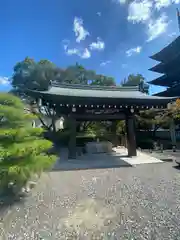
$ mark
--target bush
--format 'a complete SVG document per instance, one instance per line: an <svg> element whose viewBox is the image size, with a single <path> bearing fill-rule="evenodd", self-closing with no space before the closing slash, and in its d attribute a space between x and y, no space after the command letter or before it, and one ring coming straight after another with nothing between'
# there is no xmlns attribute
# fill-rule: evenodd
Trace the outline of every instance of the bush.
<svg viewBox="0 0 180 240"><path fill-rule="evenodd" d="M138 139L136 140L137 146L138 147L140 147L142 149L153 149L153 140L151 139L140 139L142 140Z"/></svg>
<svg viewBox="0 0 180 240"><path fill-rule="evenodd" d="M8 190L10 185L18 192L28 181L35 174L40 174L42 171L50 168L56 159L56 157L47 153L52 146L51 142L43 139L43 130L40 128L32 128L32 120L36 117L29 113L25 113L23 104L20 99L12 95L4 93L0 93L0 185L1 189Z"/></svg>

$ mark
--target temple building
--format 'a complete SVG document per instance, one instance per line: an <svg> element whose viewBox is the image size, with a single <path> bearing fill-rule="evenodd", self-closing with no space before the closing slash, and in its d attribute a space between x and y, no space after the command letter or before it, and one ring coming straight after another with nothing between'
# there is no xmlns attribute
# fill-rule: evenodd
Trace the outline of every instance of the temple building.
<svg viewBox="0 0 180 240"><path fill-rule="evenodd" d="M68 118L70 125L69 150L69 158L76 158L76 123L79 121L97 121L106 120L110 121L125 120L126 124L128 156L136 156L136 139L135 132L134 115L140 110L144 110L152 108L166 108L168 103L173 102L175 98L171 98L147 95L144 91L143 85L123 87L108 87L84 85L56 84L52 83L46 91L32 90L27 90L30 95L36 100L37 104L44 106L48 105L50 109L53 109L58 117Z"/></svg>
<svg viewBox="0 0 180 240"><path fill-rule="evenodd" d="M150 69L148 70L162 74L161 76L149 82L149 84L157 85L159 86L168 87L165 91L155 94L156 96L160 96L175 97L173 96L179 97L180 95L180 70L179 66L180 62L180 36L178 36L174 41L164 48L159 52L150 57L150 58L159 62L161 63L159 63ZM177 8L177 13L179 29L180 29L180 14L178 9Z"/></svg>

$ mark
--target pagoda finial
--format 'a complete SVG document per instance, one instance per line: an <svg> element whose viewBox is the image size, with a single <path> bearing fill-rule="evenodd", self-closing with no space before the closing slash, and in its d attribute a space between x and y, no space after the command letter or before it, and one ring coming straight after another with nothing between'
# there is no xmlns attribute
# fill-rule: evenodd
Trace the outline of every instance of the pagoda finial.
<svg viewBox="0 0 180 240"><path fill-rule="evenodd" d="M180 13L178 8L176 8L178 21L178 26L180 32Z"/></svg>

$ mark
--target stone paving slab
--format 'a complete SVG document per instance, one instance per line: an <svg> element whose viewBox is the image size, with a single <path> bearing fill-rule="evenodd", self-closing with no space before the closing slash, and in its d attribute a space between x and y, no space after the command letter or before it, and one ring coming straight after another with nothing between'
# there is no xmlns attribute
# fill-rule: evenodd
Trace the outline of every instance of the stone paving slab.
<svg viewBox="0 0 180 240"><path fill-rule="evenodd" d="M58 170L69 170L88 169L108 168L128 167L129 167L133 166L127 162L128 161L123 160L120 156L111 154L106 154L100 153L98 154L90 154L80 157L76 158L78 159L68 160L62 160L60 157L60 159L55 165L53 169L57 171Z"/></svg>
<svg viewBox="0 0 180 240"><path fill-rule="evenodd" d="M154 151L150 153L151 152L146 151L144 152L150 156L157 158L158 158L162 161L168 162L169 161L170 162L175 160L177 158L170 153L168 152L156 152Z"/></svg>
<svg viewBox="0 0 180 240"><path fill-rule="evenodd" d="M128 153L126 148L122 147L116 147L118 148L114 148L114 150L116 154L117 157L118 155L121 159L122 160L130 164L131 165L145 164L150 163L162 163L162 162L159 158L151 156L148 154L141 152L137 150L137 156L132 157L128 157L126 156Z"/></svg>
<svg viewBox="0 0 180 240"><path fill-rule="evenodd" d="M64 149L59 160L55 165L54 170L68 170L87 169L104 168L129 167L140 164L153 163L164 163L159 159L142 152L138 151L137 152L137 156L135 157L128 157L127 149L123 147L116 147L118 148L113 148L113 152L111 153L86 154L84 155L78 156L77 159L68 160L67 154L67 150Z"/></svg>

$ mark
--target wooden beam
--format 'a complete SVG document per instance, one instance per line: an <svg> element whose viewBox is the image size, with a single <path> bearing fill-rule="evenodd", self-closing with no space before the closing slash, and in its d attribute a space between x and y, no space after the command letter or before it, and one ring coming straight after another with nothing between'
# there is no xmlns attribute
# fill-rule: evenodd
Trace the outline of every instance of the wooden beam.
<svg viewBox="0 0 180 240"><path fill-rule="evenodd" d="M123 113L120 113L116 114L112 114L114 115L108 114L97 114L99 115L93 114L81 114L83 115L78 114L74 114L72 115L76 118L77 122L78 120L81 121L94 121L109 120L121 120L125 119L125 114Z"/></svg>

